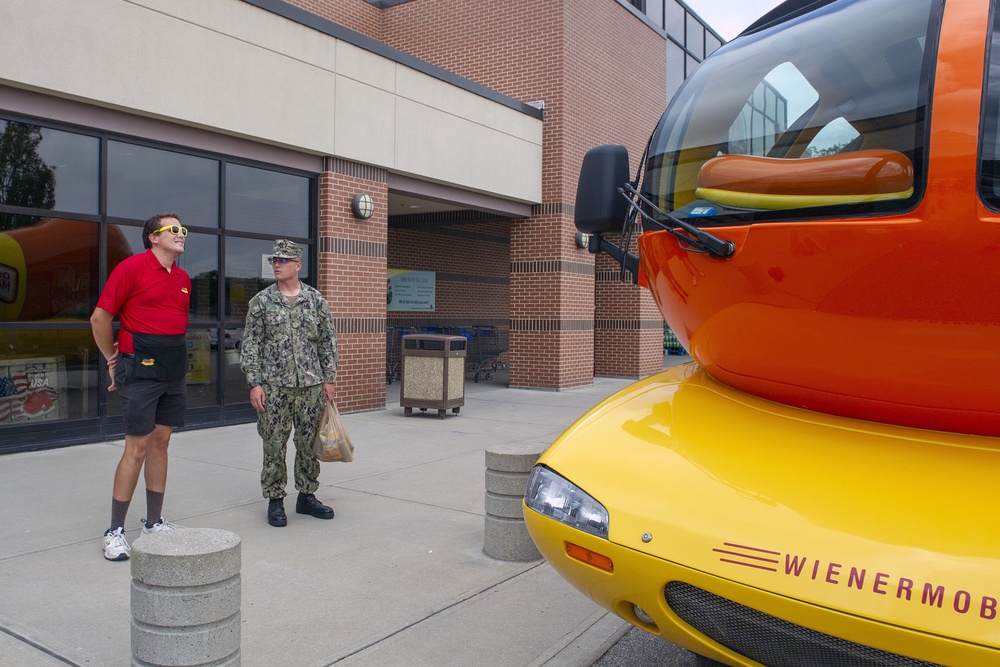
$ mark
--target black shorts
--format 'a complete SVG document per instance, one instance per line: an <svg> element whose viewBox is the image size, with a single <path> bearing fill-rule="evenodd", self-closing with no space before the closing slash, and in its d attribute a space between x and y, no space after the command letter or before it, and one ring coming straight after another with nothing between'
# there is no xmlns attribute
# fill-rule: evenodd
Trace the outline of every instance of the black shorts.
<svg viewBox="0 0 1000 667"><path fill-rule="evenodd" d="M135 357L120 355L116 364L114 374L116 388L122 402L125 430L125 434L131 436L143 436L152 432L157 424L177 428L183 426L186 411L187 387L186 378L172 381L135 380Z"/></svg>

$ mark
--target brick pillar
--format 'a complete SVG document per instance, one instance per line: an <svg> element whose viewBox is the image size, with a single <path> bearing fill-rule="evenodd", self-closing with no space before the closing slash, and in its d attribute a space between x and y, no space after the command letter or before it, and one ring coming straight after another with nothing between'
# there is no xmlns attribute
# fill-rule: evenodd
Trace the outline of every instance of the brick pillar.
<svg viewBox="0 0 1000 667"><path fill-rule="evenodd" d="M594 375L607 377L641 378L662 370L663 364L663 318L647 289L620 280L620 266L605 254L597 257L595 284L595 366Z"/></svg>
<svg viewBox="0 0 1000 667"><path fill-rule="evenodd" d="M338 331L339 363L337 386L337 403L342 412L384 408L386 399L385 336L387 267L386 262L388 207L387 179L385 170L335 158L327 158L319 182L319 288L328 302ZM368 193L375 202L375 214L366 220L355 218L351 210L352 198L359 193Z"/></svg>
<svg viewBox="0 0 1000 667"><path fill-rule="evenodd" d="M594 336L594 260L588 251L576 248L572 206L556 204L536 205L533 218L511 221L510 330L510 387L560 389L593 384Z"/></svg>

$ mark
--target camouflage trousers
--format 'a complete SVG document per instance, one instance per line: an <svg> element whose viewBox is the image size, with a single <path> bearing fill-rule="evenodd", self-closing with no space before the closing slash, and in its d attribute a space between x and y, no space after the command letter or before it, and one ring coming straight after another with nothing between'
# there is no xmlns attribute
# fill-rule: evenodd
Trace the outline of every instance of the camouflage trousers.
<svg viewBox="0 0 1000 667"><path fill-rule="evenodd" d="M294 427L294 443L296 451L294 462L294 477L295 487L300 493L311 494L317 490L320 464L314 457L314 440L324 412L325 404L321 385L299 388L276 387L264 384L265 411L258 413L257 430L263 441L263 466L261 476L262 495L269 499L280 499L286 495L287 475L286 456L288 439Z"/></svg>

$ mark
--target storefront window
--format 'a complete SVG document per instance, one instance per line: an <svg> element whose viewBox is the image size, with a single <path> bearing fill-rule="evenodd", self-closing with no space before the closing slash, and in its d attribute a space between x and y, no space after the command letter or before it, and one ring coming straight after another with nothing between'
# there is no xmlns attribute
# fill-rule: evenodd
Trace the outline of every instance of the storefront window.
<svg viewBox="0 0 1000 667"><path fill-rule="evenodd" d="M227 168L226 206L227 230L293 237L308 237L310 216L310 182L308 178L243 165L229 164Z"/></svg>
<svg viewBox="0 0 1000 667"><path fill-rule="evenodd" d="M83 214L98 214L100 139L84 135L19 122L0 120L0 172L6 175L0 179L0 204L35 209L55 210ZM0 231L16 228L8 215L0 214Z"/></svg>
<svg viewBox="0 0 1000 667"><path fill-rule="evenodd" d="M224 402L229 405L249 402L249 387L246 381L246 377L241 368L239 357L239 350L228 350L223 352L225 360L224 367ZM243 329L239 328L239 334L241 338Z"/></svg>
<svg viewBox="0 0 1000 667"><path fill-rule="evenodd" d="M187 375L188 401L189 408L216 406L218 402L217 359L220 352L210 347L210 336L208 331L188 331L188 350L189 370Z"/></svg>
<svg viewBox="0 0 1000 667"><path fill-rule="evenodd" d="M179 212L186 226L217 228L219 224L219 161L186 154L116 141L108 141L108 214L113 217L143 220L161 212Z"/></svg>
<svg viewBox="0 0 1000 667"><path fill-rule="evenodd" d="M122 261L130 256L144 251L142 239L141 227L135 227L120 225L108 225L108 248L107 269L108 275Z"/></svg>
<svg viewBox="0 0 1000 667"><path fill-rule="evenodd" d="M96 302L98 279L98 224L94 222L22 216L24 226L0 234L0 322L35 321L87 321Z"/></svg>
<svg viewBox="0 0 1000 667"><path fill-rule="evenodd" d="M226 278L225 282L226 304L225 320L243 322L245 319L249 300L260 290L275 282L273 271L267 261L273 250L273 241L231 238L226 241ZM298 277L306 283L313 283L310 277L309 248L303 241L303 265Z"/></svg>
<svg viewBox="0 0 1000 667"><path fill-rule="evenodd" d="M186 240L185 251L177 260L178 265L190 275L192 285L190 319L192 323L218 321L219 310L218 308L219 240L218 236L190 232Z"/></svg>
<svg viewBox="0 0 1000 667"><path fill-rule="evenodd" d="M0 452L44 444L47 439L120 437L122 408L118 394L106 391L109 381L103 356L94 342L89 320L107 276L124 259L145 251L142 234L144 220L160 212L177 212L188 231L184 252L176 261L192 279L188 356L188 427L245 420L251 414L246 383L239 362L246 308L251 297L275 281L268 261L275 238L290 238L304 246L302 280L312 282L309 240L313 231L314 178L227 162L222 158L207 157L24 123L0 118L0 167L9 178L0 179ZM102 217L99 183L107 180L107 217ZM102 174L102 141L108 158ZM91 218L77 220L69 212Z"/></svg>
<svg viewBox="0 0 1000 667"><path fill-rule="evenodd" d="M8 331L0 330L0 347L5 351L0 356L0 434L4 426L37 424L60 420L93 418L98 416L97 350L89 327L70 330L39 329Z"/></svg>

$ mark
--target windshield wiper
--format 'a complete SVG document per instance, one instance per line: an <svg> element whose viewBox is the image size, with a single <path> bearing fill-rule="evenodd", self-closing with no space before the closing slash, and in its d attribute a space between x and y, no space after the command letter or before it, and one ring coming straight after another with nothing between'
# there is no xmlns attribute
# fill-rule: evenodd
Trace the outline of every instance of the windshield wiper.
<svg viewBox="0 0 1000 667"><path fill-rule="evenodd" d="M736 248L732 241L719 238L693 225L668 214L642 195L631 183L626 183L618 188L618 192L628 200L632 209L652 224L670 233L677 238L683 248L689 251L707 253L714 257L725 258L732 256ZM645 212L640 204L647 206L661 216L663 219L654 218Z"/></svg>

